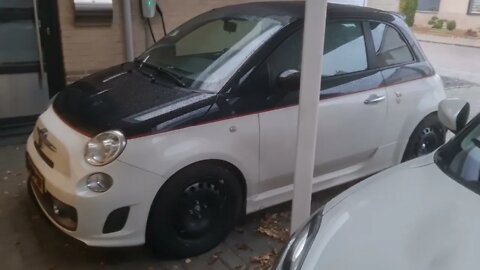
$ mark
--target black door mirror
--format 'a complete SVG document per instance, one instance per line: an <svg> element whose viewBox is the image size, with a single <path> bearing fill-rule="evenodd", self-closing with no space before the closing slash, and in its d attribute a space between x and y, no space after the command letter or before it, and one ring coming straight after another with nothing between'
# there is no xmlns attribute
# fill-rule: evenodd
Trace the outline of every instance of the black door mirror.
<svg viewBox="0 0 480 270"><path fill-rule="evenodd" d="M277 81L279 88L283 91L289 92L290 91L298 91L300 88L300 71L291 69L283 72L278 76Z"/></svg>

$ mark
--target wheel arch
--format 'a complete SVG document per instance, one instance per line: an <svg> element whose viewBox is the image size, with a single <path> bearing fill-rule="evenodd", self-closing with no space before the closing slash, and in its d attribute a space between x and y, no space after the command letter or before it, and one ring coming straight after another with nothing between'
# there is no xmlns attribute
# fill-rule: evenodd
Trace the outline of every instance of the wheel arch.
<svg viewBox="0 0 480 270"><path fill-rule="evenodd" d="M416 130L426 121L431 117L435 117L438 121L440 124L438 117L438 111L436 110L431 112L426 115L419 121L417 123L407 134L409 134L405 141L403 141L403 143L400 149L400 161L403 162L406 154L407 148Z"/></svg>
<svg viewBox="0 0 480 270"><path fill-rule="evenodd" d="M168 177L166 181L159 187L155 194L155 196L151 203L148 217L147 226L149 222L151 210L156 198L160 192L167 182L171 181L174 176L179 172L192 166L201 164L205 164L207 166L219 165L226 168L234 173L239 183L242 188L241 193L242 191L242 210L241 214L240 221L243 221L243 219L246 214L246 199L248 192L247 182L245 177L241 170L236 166L230 162L224 160L218 159L204 159L185 165L179 169L178 169Z"/></svg>

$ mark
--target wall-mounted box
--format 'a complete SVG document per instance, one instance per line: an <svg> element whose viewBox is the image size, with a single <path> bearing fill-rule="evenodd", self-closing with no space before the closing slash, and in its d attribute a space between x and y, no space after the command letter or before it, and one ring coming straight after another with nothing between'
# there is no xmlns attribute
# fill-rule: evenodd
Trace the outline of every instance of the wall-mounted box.
<svg viewBox="0 0 480 270"><path fill-rule="evenodd" d="M74 0L75 25L83 26L98 25L111 25L113 17L113 0Z"/></svg>

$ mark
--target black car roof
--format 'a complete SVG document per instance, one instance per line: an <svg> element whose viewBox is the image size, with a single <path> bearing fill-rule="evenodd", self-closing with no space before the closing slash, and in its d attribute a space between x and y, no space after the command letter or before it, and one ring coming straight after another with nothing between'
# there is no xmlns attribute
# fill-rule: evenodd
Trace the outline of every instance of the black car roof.
<svg viewBox="0 0 480 270"><path fill-rule="evenodd" d="M215 9L214 11L223 13L229 16L242 15L251 15L263 17L268 17L272 16L279 17L288 17L290 21L292 21L305 18L305 1L271 1L269 2L256 2L233 5ZM327 16L329 19L342 18L361 18L379 20L394 21L394 14L380 10L372 8L348 5L328 3Z"/></svg>

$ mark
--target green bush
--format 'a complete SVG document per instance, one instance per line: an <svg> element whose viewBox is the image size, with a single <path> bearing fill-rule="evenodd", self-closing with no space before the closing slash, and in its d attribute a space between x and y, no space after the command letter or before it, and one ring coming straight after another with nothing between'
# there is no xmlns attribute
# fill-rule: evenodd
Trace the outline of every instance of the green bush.
<svg viewBox="0 0 480 270"><path fill-rule="evenodd" d="M418 4L418 0L400 0L400 4L399 9L402 14L406 17L405 20L406 22L410 27L413 26L416 12Z"/></svg>
<svg viewBox="0 0 480 270"><path fill-rule="evenodd" d="M437 29L443 29L443 28L445 21L446 20L438 20L433 24L432 28Z"/></svg>
<svg viewBox="0 0 480 270"><path fill-rule="evenodd" d="M453 21L448 21L446 25L446 28L450 31L454 31L452 30L456 29L456 21L452 20Z"/></svg>
<svg viewBox="0 0 480 270"><path fill-rule="evenodd" d="M428 24L434 26L432 25L436 25L434 24L440 19L436 16L434 16L429 20Z"/></svg>

